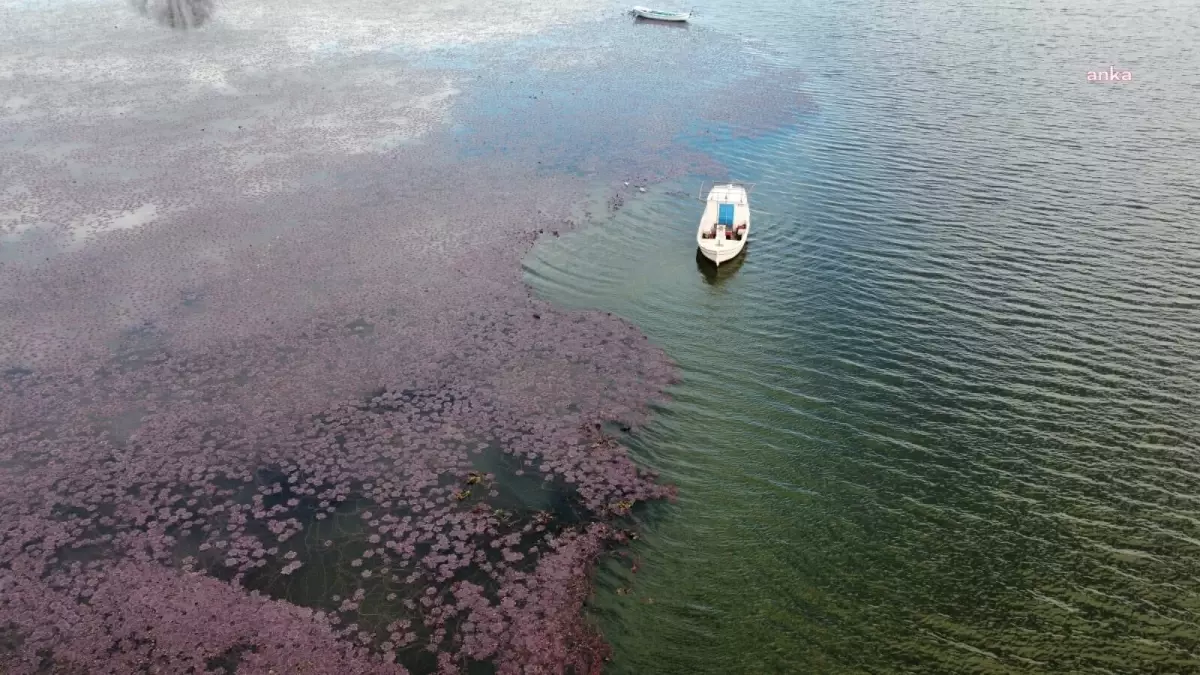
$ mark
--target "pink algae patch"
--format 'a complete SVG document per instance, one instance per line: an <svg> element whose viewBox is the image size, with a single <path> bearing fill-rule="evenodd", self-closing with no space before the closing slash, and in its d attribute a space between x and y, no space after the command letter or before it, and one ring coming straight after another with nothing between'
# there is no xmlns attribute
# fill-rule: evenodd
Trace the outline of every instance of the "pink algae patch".
<svg viewBox="0 0 1200 675"><path fill-rule="evenodd" d="M329 625L308 609L259 596L249 596L233 586L202 575L178 573L158 565L123 561L103 571L76 575L65 588L7 576L5 606L11 620L47 614L60 624L59 629L34 631L23 635L23 657L8 662L12 672L35 672L39 658L34 656L41 648L53 651L56 672L79 673L187 672L190 667L205 673L214 662L238 653L237 673L265 675L270 672L309 673L401 674L409 672L397 664L385 664L364 650L339 640ZM87 589L87 602L78 602L77 594Z"/></svg>
<svg viewBox="0 0 1200 675"><path fill-rule="evenodd" d="M567 664L593 672L607 655L603 642L581 615L591 565L613 538L608 523L625 515L624 506L672 495L598 428L606 418L635 423L674 375L670 362L627 324L605 315L565 313L529 297L514 270L533 236L500 245L473 223L518 222L514 213L468 200L454 205L460 248L424 252L429 259L397 268L389 237L393 207L361 207L354 187L327 203L280 203L273 218L292 219L305 231L252 254L237 226L250 216L227 204L225 218L199 221L204 235L247 248L231 272L197 283L188 259L198 235L186 220L53 258L37 268L0 267L0 283L18 283L29 291L0 324L0 337L15 337L0 387L0 666L8 672L136 672L145 666L165 672L406 672L456 672L473 660L489 660L504 672L556 671ZM570 201L546 202L535 225L564 227ZM118 298L132 290L139 323L114 328ZM60 341L29 340L46 321L73 328ZM333 213L356 212L357 226L348 233ZM323 287L315 308L306 288ZM434 282L431 267L449 269ZM475 175L480 190L493 178Z"/></svg>

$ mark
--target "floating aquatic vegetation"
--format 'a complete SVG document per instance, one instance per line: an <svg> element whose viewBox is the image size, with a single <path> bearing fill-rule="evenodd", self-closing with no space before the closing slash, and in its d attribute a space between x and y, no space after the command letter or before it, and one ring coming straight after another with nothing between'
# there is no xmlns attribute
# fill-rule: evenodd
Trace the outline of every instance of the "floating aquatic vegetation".
<svg viewBox="0 0 1200 675"><path fill-rule="evenodd" d="M634 420L674 376L669 361L630 326L608 315L565 313L531 299L503 264L477 264L455 284L419 293L425 269L396 272L390 252L370 250L390 225L380 220L380 232L360 224L353 240L323 245L312 237L345 237L339 229L308 229L304 256L353 247L353 264L249 255L237 275L206 282L202 312L180 303L195 282L163 262L193 230L133 237L49 262L44 271L1 269L6 282L23 283L29 304L0 323L5 338L34 335L45 315L75 318L70 342L17 341L0 380L0 628L0 667L11 673L127 671L144 662L170 672L236 667L243 672L435 672L487 659L503 673L573 664L582 673L599 667L606 647L580 613L594 556L620 539L611 527L630 506L672 495L601 430L607 419ZM282 296L279 289L303 289L315 279L324 283L329 301L313 309L305 295ZM154 321L94 310L113 296ZM163 241L158 258L128 252ZM113 260L141 260L113 276ZM138 304L125 301L130 285L140 289ZM240 289L252 273L258 293ZM499 278L512 290L493 291Z"/></svg>
<svg viewBox="0 0 1200 675"><path fill-rule="evenodd" d="M0 478L12 488L19 474L25 490L6 489L0 503L0 620L16 637L0 661L16 672L34 672L45 663L67 672L150 664L169 670L184 668L316 668L318 672L406 672L399 664L421 671L455 672L471 660L491 660L502 674L570 665L580 672L595 672L607 654L605 644L581 617L590 565L605 546L625 538L606 524L612 503L626 510L637 501L671 496L671 491L634 466L620 446L600 433L601 423L580 419L571 428L519 413L479 392L474 384L446 382L400 390L383 388L312 414L289 418L266 407L248 412L229 405L224 395L247 384L231 374L251 366L252 360L218 369L210 358L178 358L164 351L135 369L95 367L86 380L89 405L56 409L54 436L0 433L0 461L41 453L71 460L0 465ZM47 394L62 381L30 372L1 391L7 419L47 409ZM96 416L104 412L134 428L117 436ZM119 412L134 392L145 403L134 418ZM532 480L539 494L509 494ZM128 341L119 343L112 360L120 363ZM517 465L541 478L517 476Z"/></svg>

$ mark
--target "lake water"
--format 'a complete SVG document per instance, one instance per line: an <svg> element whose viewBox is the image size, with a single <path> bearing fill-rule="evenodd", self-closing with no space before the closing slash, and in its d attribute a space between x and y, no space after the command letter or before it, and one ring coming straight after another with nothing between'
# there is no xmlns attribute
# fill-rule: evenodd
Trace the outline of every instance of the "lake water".
<svg viewBox="0 0 1200 675"><path fill-rule="evenodd" d="M1200 175L1200 52L1189 44L1200 24L1200 8L1185 2L759 2L705 4L690 33L738 37L769 61L802 68L809 105L792 123L755 138L697 132L677 139L717 158L733 178L754 181L752 237L745 256L717 272L695 258L696 191L706 174L654 186L581 232L541 242L526 260L527 279L540 295L572 307L606 309L632 320L681 364L682 380L648 430L631 440L642 459L680 486L680 503L646 513L636 575L627 561L611 561L600 576L594 614L615 646L614 673L919 672L1193 672L1200 668L1200 416ZM1133 73L1129 82L1089 85L1086 74L1111 67Z"/></svg>
<svg viewBox="0 0 1200 675"><path fill-rule="evenodd" d="M219 407L238 408L263 438L287 435L252 412L264 398L291 414L340 403L339 395L441 376L470 380L502 403L506 425L529 413L549 458L570 434L539 417L558 406L581 417L623 408L659 379L658 356L604 317L568 317L528 300L515 277L560 308L609 311L632 322L678 364L680 379L646 425L625 438L639 460L678 487L678 502L638 505L639 537L627 555L603 557L587 612L614 648L609 673L1200 673L1200 142L1200 7L1189 0L707 1L686 28L632 21L623 3L488 4L491 9L415 1L402 22L388 3L329 1L220 5L205 29L180 35L105 3L0 2L0 34L15 45L0 60L0 154L0 274L0 358L10 397L0 455L2 512L50 518L103 443L80 421L93 390L55 374L56 363L119 336L166 365L189 364L157 384ZM214 472L224 460L251 477L254 455L175 443L200 404L163 395L158 412L143 406L143 390L121 384L103 409L118 447L136 440L138 467L172 485L180 462ZM751 180L752 234L745 255L717 270L696 257L697 190L705 179ZM20 621L84 635L98 667L115 652L73 625L34 567L23 567ZM350 580L282 599L311 608L338 605L364 572L302 551L306 575ZM242 630L273 650L306 623L288 608ZM170 657L196 650L185 624L151 634ZM415 672L432 672L434 657L408 638L398 658ZM241 616L264 616L226 585L186 586L199 599L228 591ZM208 367L191 356L221 353L227 378L196 384ZM33 444L19 438L27 418L64 429ZM497 485L496 505L552 474ZM204 644L219 653L245 649L236 630ZM155 598L177 578L165 572L132 595ZM0 557L1 571L33 554L14 544ZM580 194L591 194L568 226L552 230ZM415 249L401 235L417 221L429 233ZM378 589L364 592L369 608L397 609ZM1094 84L1088 74L1112 69L1132 79ZM347 335L314 337L315 316ZM88 627L127 626L98 612ZM333 658L331 640L301 645ZM541 234L517 271L517 251ZM138 473L110 467L115 485Z"/></svg>

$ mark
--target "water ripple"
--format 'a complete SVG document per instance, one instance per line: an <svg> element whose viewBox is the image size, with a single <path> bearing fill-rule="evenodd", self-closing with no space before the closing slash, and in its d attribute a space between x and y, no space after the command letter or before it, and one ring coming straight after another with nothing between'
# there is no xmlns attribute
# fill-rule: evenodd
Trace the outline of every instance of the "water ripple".
<svg viewBox="0 0 1200 675"><path fill-rule="evenodd" d="M1190 113L1200 82L1200 53L1182 49L1185 27L1199 24L1179 3L1089 2L788 3L756 0L753 6L774 11L769 24L745 17L743 2L706 6L693 30L743 33L760 57L775 65L803 64L810 77L799 89L817 103L790 128L751 139L697 134L688 140L721 160L732 176L755 181L754 227L744 260L714 274L696 262L691 237L699 207L686 199L703 177L650 189L592 229L540 244L529 257L527 276L538 292L568 305L605 308L632 319L678 361L684 377L650 429L634 441L641 458L681 486L679 506L648 516L637 579L614 566L602 575L602 586L631 586L632 594L601 593L595 608L616 648L613 672L977 672L1199 672L1200 594L1200 385L1200 238L1194 229L1200 184L1189 167L1200 125ZM1105 67L1111 40L1138 79L1133 87L1088 86L1085 71Z"/></svg>

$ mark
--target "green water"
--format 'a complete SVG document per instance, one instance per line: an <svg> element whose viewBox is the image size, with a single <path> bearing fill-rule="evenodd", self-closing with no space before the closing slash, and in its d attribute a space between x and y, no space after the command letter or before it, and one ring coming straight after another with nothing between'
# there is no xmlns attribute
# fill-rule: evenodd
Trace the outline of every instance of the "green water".
<svg viewBox="0 0 1200 675"><path fill-rule="evenodd" d="M616 650L610 673L1070 672L1093 673L1200 672L1200 425L1200 270L1194 105L1200 97L1197 53L1183 46L1198 14L1184 3L933 3L917 6L765 4L785 16L743 32L807 68L813 108L788 127L756 139L680 137L720 159L731 177L755 181L751 241L743 258L716 273L695 259L696 191L704 175L653 187L579 232L540 242L526 261L526 278L538 293L566 306L610 310L634 322L680 363L682 380L650 426L629 441L640 459L680 486L679 503L648 510L635 573L626 559L606 562L592 611ZM1135 87L1087 86L1085 73L1112 62L1135 71ZM709 29L735 31L736 7L707 8Z"/></svg>

